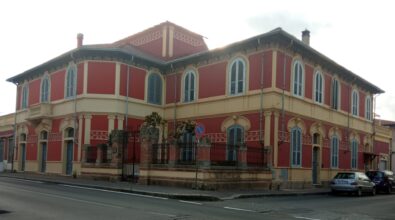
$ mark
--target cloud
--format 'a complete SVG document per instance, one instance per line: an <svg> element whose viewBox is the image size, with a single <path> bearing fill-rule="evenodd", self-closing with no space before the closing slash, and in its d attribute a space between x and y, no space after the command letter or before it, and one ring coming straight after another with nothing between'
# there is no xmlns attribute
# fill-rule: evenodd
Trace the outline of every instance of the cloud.
<svg viewBox="0 0 395 220"><path fill-rule="evenodd" d="M308 29L313 32L318 33L321 29L325 28L329 28L332 26L327 22L315 22L311 21L303 16L304 15L293 14L289 12L285 11L280 11L269 14L253 16L247 20L248 25L254 30L260 33L267 32L276 28L280 27L284 30L298 37L304 29Z"/></svg>

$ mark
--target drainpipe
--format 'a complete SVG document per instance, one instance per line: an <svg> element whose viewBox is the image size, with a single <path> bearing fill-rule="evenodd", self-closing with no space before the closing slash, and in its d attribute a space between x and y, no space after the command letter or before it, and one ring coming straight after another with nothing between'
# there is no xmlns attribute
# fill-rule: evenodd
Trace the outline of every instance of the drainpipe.
<svg viewBox="0 0 395 220"><path fill-rule="evenodd" d="M17 112L18 92L18 88L17 88L16 95L15 110L14 117L13 134L14 132L13 143L13 149L11 149L11 173L12 172L14 171L14 155L16 147L16 143L17 131L16 127L17 117ZM17 86L16 87L18 87L18 83L13 83ZM10 151L10 147L12 146L9 146L9 151ZM8 152L9 155L10 153L10 152Z"/></svg>
<svg viewBox="0 0 395 220"><path fill-rule="evenodd" d="M293 41L292 39L290 43L284 50L284 55L283 72L283 77L282 94L282 109L281 114L282 122L282 129L281 127L282 133L281 142L283 143L285 140L285 111L284 107L285 97L285 86L286 68L287 59L286 54L286 50L292 47L293 43Z"/></svg>
<svg viewBox="0 0 395 220"><path fill-rule="evenodd" d="M260 106L259 123L259 141L261 146L264 146L264 142L262 139L262 132L263 112L263 90L264 66L264 52L262 55L261 62L261 66L260 83ZM260 44L260 38L258 38L258 47Z"/></svg>
<svg viewBox="0 0 395 220"><path fill-rule="evenodd" d="M177 99L176 101L177 97L177 74L175 74L174 81L174 102L173 119L173 128L175 133L176 129L177 115L177 108L176 110L177 104ZM171 66L171 70L173 73L174 69L172 63Z"/></svg>

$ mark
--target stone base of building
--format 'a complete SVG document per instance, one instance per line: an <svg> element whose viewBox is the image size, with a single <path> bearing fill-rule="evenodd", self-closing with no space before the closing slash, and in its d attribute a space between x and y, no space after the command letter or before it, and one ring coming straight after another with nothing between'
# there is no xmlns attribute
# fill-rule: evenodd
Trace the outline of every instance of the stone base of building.
<svg viewBox="0 0 395 220"><path fill-rule="evenodd" d="M156 185L175 186L189 188L194 188L206 190L215 190L238 189L270 189L271 186L272 176L270 171L261 169L257 170L245 170L223 169L197 170L190 168L174 168L168 169L164 168L146 169L140 169L139 183L146 185Z"/></svg>

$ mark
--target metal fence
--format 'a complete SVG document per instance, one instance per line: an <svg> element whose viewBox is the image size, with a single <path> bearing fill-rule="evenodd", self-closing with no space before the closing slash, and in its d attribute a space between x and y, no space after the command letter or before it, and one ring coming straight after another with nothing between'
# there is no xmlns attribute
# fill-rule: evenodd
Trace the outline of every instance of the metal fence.
<svg viewBox="0 0 395 220"><path fill-rule="evenodd" d="M153 144L152 147L152 163L155 164L167 164L169 159L169 145L167 144Z"/></svg>
<svg viewBox="0 0 395 220"><path fill-rule="evenodd" d="M179 153L179 158L177 162L179 164L187 164L185 165L191 164L195 164L196 162L196 143L178 143L177 145Z"/></svg>

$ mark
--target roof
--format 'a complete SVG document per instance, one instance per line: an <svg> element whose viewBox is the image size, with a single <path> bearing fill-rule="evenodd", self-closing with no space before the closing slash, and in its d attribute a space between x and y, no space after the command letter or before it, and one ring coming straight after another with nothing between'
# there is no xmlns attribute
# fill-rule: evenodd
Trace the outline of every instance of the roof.
<svg viewBox="0 0 395 220"><path fill-rule="evenodd" d="M302 56L314 61L337 75L347 81L353 81L362 86L367 90L374 94L383 93L384 91L375 85L371 83L327 57L280 28L277 28L271 31L237 42L231 44L227 46L208 51L204 51L166 62L153 57L139 50L135 47L131 45L118 45L114 48L114 44L110 44L88 45L77 48L67 52L44 63L17 75L6 80L15 83L19 83L26 79L33 78L37 75L40 75L49 70L61 66L66 66L72 60L98 57L112 59L119 59L130 62L131 59L135 63L155 67L159 69L165 74L171 72L175 68L184 66L191 63L207 60L220 55L250 48L255 48L262 44L277 43L301 54Z"/></svg>

